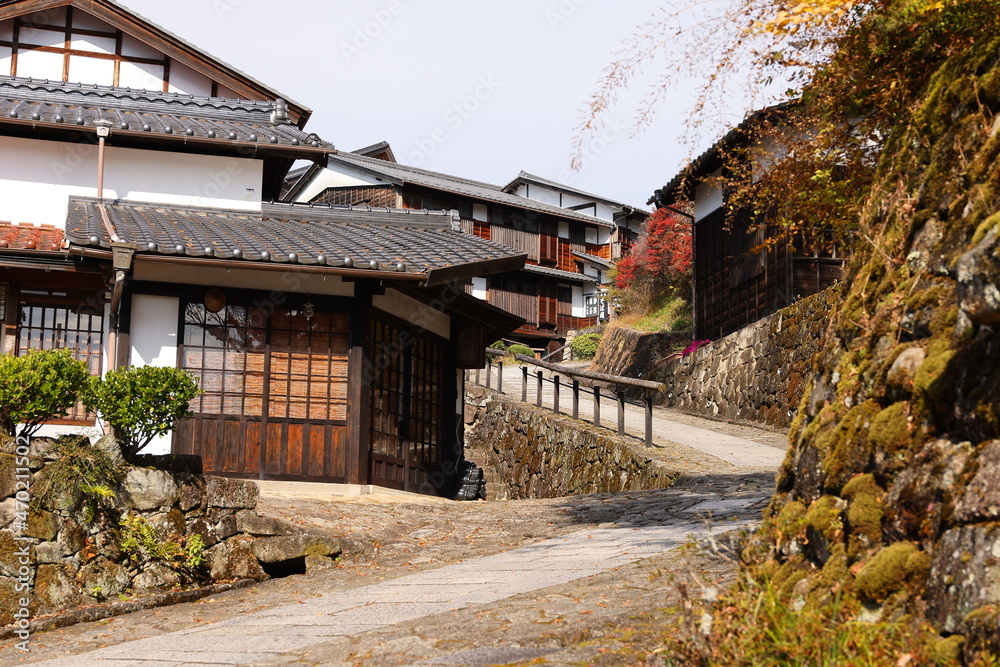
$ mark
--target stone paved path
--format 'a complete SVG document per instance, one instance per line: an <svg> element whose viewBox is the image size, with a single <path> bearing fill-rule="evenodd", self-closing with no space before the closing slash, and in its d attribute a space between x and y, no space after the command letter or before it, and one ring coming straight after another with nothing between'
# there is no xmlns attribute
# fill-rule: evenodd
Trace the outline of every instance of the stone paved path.
<svg viewBox="0 0 1000 667"><path fill-rule="evenodd" d="M676 444L696 450L739 468L777 468L783 460L787 449L787 436L783 433L762 431L756 428L716 422L654 405L653 412L653 443L659 445ZM628 434L644 440L645 428L645 413L642 407L626 402L625 411L625 429ZM618 410L617 400L605 389L600 398L600 420L604 427L617 430ZM522 395L522 373L519 366L504 369L503 392L518 401ZM572 414L572 387L570 379L564 376L560 378L559 406L562 415ZM594 422L594 396L581 386L578 418ZM528 378L527 403L537 405L537 379L533 373L541 370L544 377L550 379L557 374L547 370L532 368ZM554 383L547 381L543 383L542 405L552 410L555 398ZM497 379L494 371L491 378L491 384L495 390ZM485 370L479 375L481 384L486 384ZM470 381L475 378L475 372L470 372Z"/></svg>
<svg viewBox="0 0 1000 667"><path fill-rule="evenodd" d="M663 628L676 625L677 591L668 580L688 576L696 568L711 586L726 586L736 570L732 557L685 553L677 548L692 538L704 539L755 524L773 489L774 458L728 465L722 474L715 457L702 453L704 475L690 474L670 489L546 500L458 503L423 497L377 496L349 499L290 494L263 495L260 510L347 537L354 553L336 566L213 596L202 601L49 632L33 637L29 655L13 651L11 644L0 647L0 665L116 666L121 665L311 665L374 667L406 665L477 666L531 663L551 665L628 665L641 636L651 646L659 645ZM750 429L740 443L773 449L774 434Z"/></svg>

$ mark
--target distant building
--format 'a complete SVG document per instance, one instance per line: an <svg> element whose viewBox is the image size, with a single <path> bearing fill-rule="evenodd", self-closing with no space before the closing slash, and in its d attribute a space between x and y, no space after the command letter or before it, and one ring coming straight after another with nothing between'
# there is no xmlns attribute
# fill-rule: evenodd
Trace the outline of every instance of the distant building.
<svg viewBox="0 0 1000 667"><path fill-rule="evenodd" d="M328 157L325 166L313 165L290 173L284 195L293 201L332 205L356 205L426 210L456 210L463 232L497 242L528 255L525 267L516 271L474 278L466 285L469 293L526 320L511 336L536 348L555 350L564 342L567 332L595 325L608 315L602 297L612 263L626 253L648 215L641 210L524 173L503 187L396 163L387 144L383 143L351 153L339 152Z"/></svg>
<svg viewBox="0 0 1000 667"><path fill-rule="evenodd" d="M841 278L846 257L838 247L806 242L793 249L787 239L776 242L780 231L764 217L755 217L745 210L730 212L729 199L720 182L726 168L723 156L738 153L752 156L757 162L753 173L766 173L769 152L760 130L767 124L780 123L785 112L784 105L753 114L675 176L648 201L659 208L690 201L694 206L693 237L693 323L695 339L717 339L742 328L804 297L825 289ZM757 146L753 151L740 150L749 146Z"/></svg>

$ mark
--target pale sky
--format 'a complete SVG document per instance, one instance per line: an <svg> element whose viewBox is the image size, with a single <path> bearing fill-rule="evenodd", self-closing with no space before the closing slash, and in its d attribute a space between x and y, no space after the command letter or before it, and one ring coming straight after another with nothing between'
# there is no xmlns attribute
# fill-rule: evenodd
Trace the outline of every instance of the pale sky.
<svg viewBox="0 0 1000 667"><path fill-rule="evenodd" d="M654 190L670 179L691 155L709 146L682 146L682 119L688 103L681 94L658 114L652 127L632 137L635 106L651 80L636 79L618 107L607 115L604 134L590 144L582 172L569 171L573 136L602 71L627 39L660 5L652 0L611 1L607 0L361 0L320 2L309 0L119 0L137 12L315 111L306 128L347 151L387 139L399 162L502 185L523 170L643 208ZM733 124L742 120L742 108L731 114ZM688 90L701 82L685 83Z"/></svg>

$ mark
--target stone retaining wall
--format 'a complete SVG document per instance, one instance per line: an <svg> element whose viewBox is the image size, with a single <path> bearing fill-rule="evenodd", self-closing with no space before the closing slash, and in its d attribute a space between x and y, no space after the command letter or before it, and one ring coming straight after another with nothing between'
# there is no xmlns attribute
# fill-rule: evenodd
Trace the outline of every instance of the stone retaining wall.
<svg viewBox="0 0 1000 667"><path fill-rule="evenodd" d="M259 491L254 482L201 475L198 457L145 457L146 461L173 469L128 467L123 481L105 507L90 510L82 490L55 491L46 482L56 457L51 451L53 440L37 438L25 449L4 436L0 448L0 627L15 622L21 599L28 600L31 617L106 600L124 599L134 594L235 579L268 579L267 570L310 557L316 561L340 554L339 541L322 535L306 534L290 524L256 514ZM183 559L148 558L133 549L131 554L123 538L137 535L136 526L153 529L156 543L189 544L194 535L201 537L203 563L192 566ZM116 443L104 441L100 445L119 456ZM131 529L121 523L126 518L133 520ZM31 487L16 484L20 478Z"/></svg>
<svg viewBox="0 0 1000 667"><path fill-rule="evenodd" d="M642 446L627 438L621 438L612 432L544 410L522 404L479 387L470 387L467 392L466 456L483 466L487 483L487 496L490 500L561 497L575 495L663 488L671 486L679 474L662 462L648 459L636 449Z"/></svg>
<svg viewBox="0 0 1000 667"><path fill-rule="evenodd" d="M642 379L646 379L655 373L658 362L668 357L673 350L685 348L691 341L691 333L652 333L614 326L605 329L598 349L593 361L592 368L596 372Z"/></svg>
<svg viewBox="0 0 1000 667"><path fill-rule="evenodd" d="M780 428L788 427L799 404L814 355L818 352L824 331L840 298L839 288L831 289L802 300L737 332L704 346L690 356L667 362L650 375L650 379L667 383L668 390L659 396L658 404L692 413L734 421L757 422Z"/></svg>

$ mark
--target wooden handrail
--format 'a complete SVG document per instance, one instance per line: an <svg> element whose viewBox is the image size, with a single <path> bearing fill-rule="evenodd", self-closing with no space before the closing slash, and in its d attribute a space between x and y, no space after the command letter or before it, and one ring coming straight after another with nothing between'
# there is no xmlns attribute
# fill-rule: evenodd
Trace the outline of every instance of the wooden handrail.
<svg viewBox="0 0 1000 667"><path fill-rule="evenodd" d="M662 383L626 377L586 371L580 371L556 364L541 361L524 355L517 354L513 357L519 361L530 364L565 375L572 377L580 377L613 384L657 391L666 391L666 385Z"/></svg>

